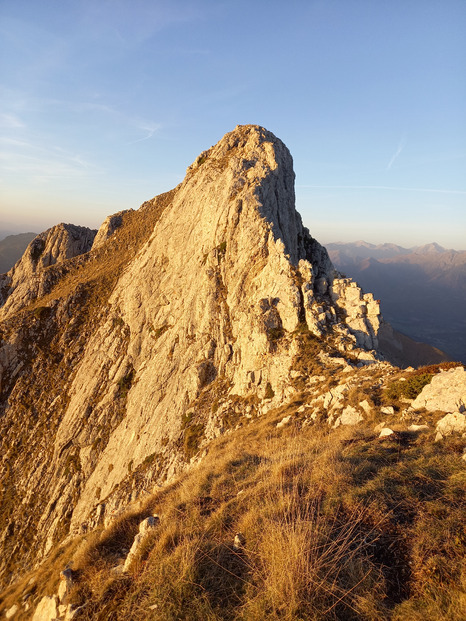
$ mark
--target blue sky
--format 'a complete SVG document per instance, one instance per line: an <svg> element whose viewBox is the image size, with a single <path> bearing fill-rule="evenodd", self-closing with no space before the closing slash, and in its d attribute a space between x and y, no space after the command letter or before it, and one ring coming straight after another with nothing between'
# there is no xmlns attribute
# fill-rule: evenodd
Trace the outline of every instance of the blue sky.
<svg viewBox="0 0 466 621"><path fill-rule="evenodd" d="M449 248L466 249L466 2L462 0L248 0L165 0L0 0L0 231L42 230L61 221L97 227L108 214L127 208L136 208L145 200L172 188L183 179L188 164L238 124L255 123L265 126L285 142L293 155L296 175L297 207L314 237L323 242L366 240L373 243L390 242L411 246L435 241Z"/></svg>

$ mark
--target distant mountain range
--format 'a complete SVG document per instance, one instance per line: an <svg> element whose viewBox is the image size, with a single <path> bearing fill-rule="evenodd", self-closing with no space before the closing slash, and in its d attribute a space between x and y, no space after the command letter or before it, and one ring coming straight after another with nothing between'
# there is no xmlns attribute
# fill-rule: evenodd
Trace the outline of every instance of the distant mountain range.
<svg viewBox="0 0 466 621"><path fill-rule="evenodd" d="M331 243L325 244L331 259L337 269L356 280L364 290L372 292L381 302L382 314L396 329L416 340L428 343L444 351L455 360L466 362L466 252L446 249L435 243L413 248L406 248L390 243L375 245L362 241L352 243Z"/></svg>
<svg viewBox="0 0 466 621"><path fill-rule="evenodd" d="M28 232L26 233L16 234L7 236L3 239L0 239L0 273L5 273L20 259L29 243L37 236L38 233Z"/></svg>

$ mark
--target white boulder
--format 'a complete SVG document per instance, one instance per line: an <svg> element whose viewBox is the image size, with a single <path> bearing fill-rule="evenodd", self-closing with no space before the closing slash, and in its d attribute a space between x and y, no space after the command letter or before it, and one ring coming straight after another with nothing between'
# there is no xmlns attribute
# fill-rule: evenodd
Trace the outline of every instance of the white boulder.
<svg viewBox="0 0 466 621"><path fill-rule="evenodd" d="M394 434L394 432L392 429L384 427L380 432L379 437L380 438L388 437Z"/></svg>
<svg viewBox="0 0 466 621"><path fill-rule="evenodd" d="M451 435L453 433L461 433L466 432L466 414L459 412L451 413L446 415L438 422L436 427L437 433L436 439L440 439L438 435L439 434L443 437Z"/></svg>
<svg viewBox="0 0 466 621"><path fill-rule="evenodd" d="M434 411L438 410L446 412L464 412L466 408L466 370L462 367L457 367L439 373L433 377L430 384L426 385L411 405L412 409L420 408L424 408L429 411Z"/></svg>

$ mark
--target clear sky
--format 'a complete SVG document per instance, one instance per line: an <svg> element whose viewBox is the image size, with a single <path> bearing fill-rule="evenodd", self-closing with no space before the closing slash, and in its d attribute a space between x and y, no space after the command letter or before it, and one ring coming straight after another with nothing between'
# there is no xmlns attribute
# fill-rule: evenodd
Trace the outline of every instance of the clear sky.
<svg viewBox="0 0 466 621"><path fill-rule="evenodd" d="M253 123L265 126L285 142L293 155L296 175L297 207L314 237L323 242L365 240L373 243L390 242L411 246L435 241L448 248L466 249L466 0L27 0L0 0L0 231L42 230L61 221L97 227L108 214L127 208L136 208L144 201L177 185L196 156L239 124Z"/></svg>

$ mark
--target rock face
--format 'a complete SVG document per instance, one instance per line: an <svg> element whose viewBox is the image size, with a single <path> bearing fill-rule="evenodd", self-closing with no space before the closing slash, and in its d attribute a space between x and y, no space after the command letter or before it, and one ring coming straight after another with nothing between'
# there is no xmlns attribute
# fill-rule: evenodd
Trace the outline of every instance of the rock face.
<svg viewBox="0 0 466 621"><path fill-rule="evenodd" d="M21 257L26 249L27 245L37 236L37 233L21 233L23 234L12 235L0 240L0 274L5 273L12 268Z"/></svg>
<svg viewBox="0 0 466 621"><path fill-rule="evenodd" d="M22 257L10 271L0 277L0 320L14 313L31 301L47 293L52 284L46 269L51 266L87 252L91 249L97 231L83 227L62 223L51 228L35 237L28 246Z"/></svg>
<svg viewBox="0 0 466 621"><path fill-rule="evenodd" d="M36 609L32 618L32 621L50 621L56 618L58 613L57 606L57 601L55 597L51 597L45 596L40 603Z"/></svg>
<svg viewBox="0 0 466 621"><path fill-rule="evenodd" d="M325 249L308 233L295 209L293 158L283 143L260 126L239 126L196 160L187 170L186 178L175 190L145 203L138 211L123 212L107 220L96 238L95 231L60 224L35 239L3 283L0 365L1 414L0 427L6 471L0 532L2 581L10 581L19 562L40 558L69 533L84 532L110 519L123 506L170 478L193 459L207 438L223 434L226 420L241 410L258 413L291 394L290 371L300 351L300 333L327 343L360 364L375 362L380 320L378 303L348 279L337 278ZM353 424L362 417L362 411L334 411L341 424ZM341 394L328 397L339 403Z"/></svg>
<svg viewBox="0 0 466 621"><path fill-rule="evenodd" d="M122 211L107 217L100 227L94 239L92 247L94 249L101 247L104 243L123 223L123 216L128 210Z"/></svg>

